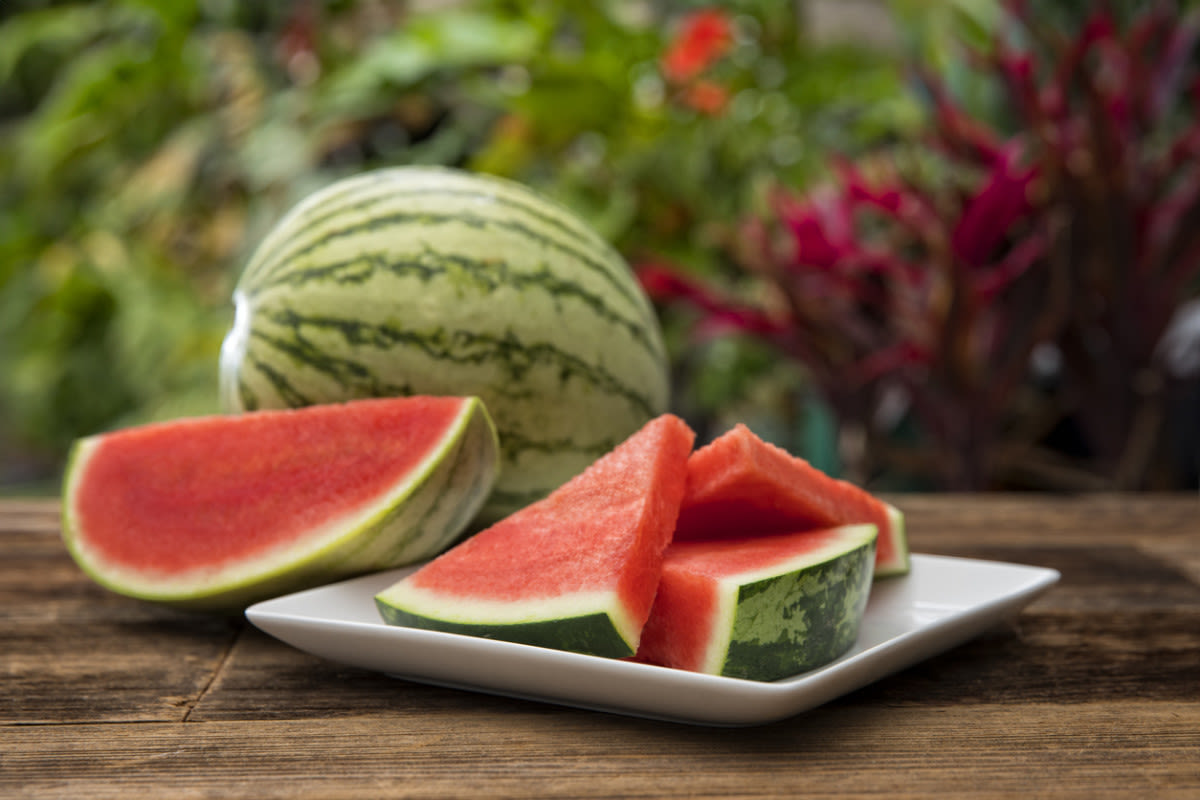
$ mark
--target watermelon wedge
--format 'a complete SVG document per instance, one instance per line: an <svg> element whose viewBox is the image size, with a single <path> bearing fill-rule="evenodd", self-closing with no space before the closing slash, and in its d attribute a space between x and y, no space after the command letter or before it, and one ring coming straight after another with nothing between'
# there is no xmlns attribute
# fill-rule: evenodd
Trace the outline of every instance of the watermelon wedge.
<svg viewBox="0 0 1200 800"><path fill-rule="evenodd" d="M667 549L658 593L641 640L636 660L704 673L764 681L780 679L826 664L846 652L856 639L872 581L876 527L869 523L737 540L676 542Z"/></svg>
<svg viewBox="0 0 1200 800"><path fill-rule="evenodd" d="M825 528L857 523L873 523L879 530L874 575L878 577L901 575L909 572L909 553L903 515L898 509L850 483L830 477L802 459L761 440L748 428L740 423L709 444L694 451L688 462L688 488L680 512L674 539L678 541L736 538L807 529Z"/></svg>
<svg viewBox="0 0 1200 800"><path fill-rule="evenodd" d="M514 513L453 548L376 596L379 613L390 624L461 633L610 657L628 657L635 652L656 591L664 551L669 542L685 487L686 464L695 435L680 418L667 414L655 418L609 453L545 498Z"/></svg>
<svg viewBox="0 0 1200 800"><path fill-rule="evenodd" d="M179 420L128 429L79 440L73 449L64 482L63 535L72 557L98 582L116 592L141 599L206 611L235 611L255 601L355 574L423 560L450 546L482 506L496 478L499 460L496 433L486 409L477 398L409 397Z"/></svg>

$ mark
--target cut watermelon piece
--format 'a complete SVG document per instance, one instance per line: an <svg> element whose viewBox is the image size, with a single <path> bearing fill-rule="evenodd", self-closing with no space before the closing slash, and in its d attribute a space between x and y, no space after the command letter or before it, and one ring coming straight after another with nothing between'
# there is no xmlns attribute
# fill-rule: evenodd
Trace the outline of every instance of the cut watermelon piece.
<svg viewBox="0 0 1200 800"><path fill-rule="evenodd" d="M542 500L516 512L450 550L376 596L381 617L390 624L461 633L604 656L625 657L635 652L656 591L664 551L669 542L685 487L686 464L695 435L681 419L668 414L657 417L607 455Z"/></svg>
<svg viewBox="0 0 1200 800"><path fill-rule="evenodd" d="M200 610L233 611L257 600L352 575L424 560L450 546L481 508L496 478L499 460L496 433L483 404L476 398L411 397L315 406L299 410L192 418L138 427L79 440L72 452L64 484L63 537L73 557L97 582L123 595Z"/></svg>
<svg viewBox="0 0 1200 800"><path fill-rule="evenodd" d="M830 477L804 460L762 440L740 423L708 445L696 450L688 461L688 488L681 508L675 536L677 541L735 538L801 530L826 528L856 523L873 523L879 531L874 574L878 577L901 575L909 572L909 553L903 515L898 509L850 483Z"/></svg>
<svg viewBox="0 0 1200 800"><path fill-rule="evenodd" d="M667 550L659 588L636 659L659 665L724 676L767 681L794 675L833 661L851 647L857 636L871 586L877 530L871 523L753 538L673 543Z"/></svg>

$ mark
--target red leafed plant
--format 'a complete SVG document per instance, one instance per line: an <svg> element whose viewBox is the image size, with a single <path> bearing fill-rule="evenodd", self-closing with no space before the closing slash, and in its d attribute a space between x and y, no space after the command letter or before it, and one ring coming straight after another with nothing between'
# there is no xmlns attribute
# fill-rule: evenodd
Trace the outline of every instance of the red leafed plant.
<svg viewBox="0 0 1200 800"><path fill-rule="evenodd" d="M852 477L864 480L881 468L923 474L942 488L979 489L1031 484L1056 488L1139 488L1162 484L1157 470L1169 444L1162 422L1179 382L1162 363L1161 343L1174 314L1200 287L1200 123L1195 114L1200 82L1192 73L1199 20L1161 4L1120 25L1108 10L1095 11L1072 35L1042 27L1021 3L1010 3L1005 28L976 60L1001 81L1019 124L1012 135L969 115L934 76L917 72L932 111L929 135L915 148L835 166L833 181L804 194L778 191L767 218L746 222L736 262L768 288L769 303L750 303L666 266L643 264L639 273L652 298L697 307L710 332L715 324L760 337L803 365L859 448L843 454ZM893 434L902 425L916 429L922 447L902 449Z"/></svg>

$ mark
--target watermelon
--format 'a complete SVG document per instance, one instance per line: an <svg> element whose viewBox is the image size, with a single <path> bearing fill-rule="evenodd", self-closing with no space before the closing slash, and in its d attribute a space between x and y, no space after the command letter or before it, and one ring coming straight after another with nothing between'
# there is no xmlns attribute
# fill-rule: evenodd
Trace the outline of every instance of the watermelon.
<svg viewBox="0 0 1200 800"><path fill-rule="evenodd" d="M636 660L698 672L763 681L785 678L827 664L846 652L856 640L872 581L876 527L869 523L752 538L672 543L665 555L659 590L641 640Z"/></svg>
<svg viewBox="0 0 1200 800"><path fill-rule="evenodd" d="M378 609L386 623L486 637L610 657L633 655L657 588L663 553L669 542L684 489L686 462L695 436L680 418L667 414L652 420L626 441L540 501L518 511L453 548L375 596Z"/></svg>
<svg viewBox="0 0 1200 800"><path fill-rule="evenodd" d="M909 571L909 553L903 515L898 509L850 483L830 477L802 459L760 439L744 425L738 424L709 444L694 451L688 463L688 490L681 507L675 539L680 541L752 536L811 528L824 528L856 523L873 523L879 531L874 574L878 577L901 575Z"/></svg>
<svg viewBox="0 0 1200 800"><path fill-rule="evenodd" d="M419 394L479 396L497 424L502 458L502 472L480 518L481 526L542 497L667 409L668 360L654 310L622 257L578 217L523 186L504 180L445 168L403 167L372 171L339 181L313 194L285 215L254 251L234 290L235 319L221 350L221 399L225 411L294 407L366 397Z"/></svg>
<svg viewBox="0 0 1200 800"><path fill-rule="evenodd" d="M495 431L484 407L477 398L411 396L227 416L197 417L137 427L81 439L73 447L64 481L63 534L71 555L97 582L123 595L204 611L235 611L257 600L356 574L424 560L451 545L481 506L495 481L499 462Z"/></svg>

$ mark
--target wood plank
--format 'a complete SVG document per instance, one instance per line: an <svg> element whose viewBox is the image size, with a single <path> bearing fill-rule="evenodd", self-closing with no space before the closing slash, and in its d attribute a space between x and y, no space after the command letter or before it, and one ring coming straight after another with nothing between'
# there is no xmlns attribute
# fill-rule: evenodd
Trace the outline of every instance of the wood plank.
<svg viewBox="0 0 1200 800"><path fill-rule="evenodd" d="M53 738L30 726L6 729L0 794L32 798L74 796L105 798L245 796L375 798L385 794L424 797L775 797L889 793L898 797L1038 795L1090 798L1189 797L1200 791L1200 703L1173 704L1119 701L1090 705L828 708L797 719L757 729L706 729L583 713L496 715L488 709L452 722L442 716L397 712L367 718L168 724L56 726Z"/></svg>
<svg viewBox="0 0 1200 800"><path fill-rule="evenodd" d="M326 662L283 645L239 621L190 615L119 597L96 586L69 560L58 534L58 504L46 501L0 503L0 797L378 797L385 794L439 797L628 796L758 797L881 794L905 797L951 796L1200 797L1200 514L1200 499L1189 496L914 496L901 496L916 550L1045 565L1062 570L1063 581L1014 620L964 645L807 714L760 728L720 730L653 722L416 684Z"/></svg>
<svg viewBox="0 0 1200 800"><path fill-rule="evenodd" d="M261 719L282 720L401 714L454 717L487 711L506 716L519 709L523 713L554 714L557 707L414 683L324 660L290 647L249 626L239 638L218 676L192 711L189 720L197 722Z"/></svg>
<svg viewBox="0 0 1200 800"><path fill-rule="evenodd" d="M24 519L23 528L0 532L0 657L0 673L5 677L0 696L0 724L124 721L181 720L211 682L244 622L183 613L118 596L93 583L70 559L55 529L51 535L37 520Z"/></svg>
<svg viewBox="0 0 1200 800"><path fill-rule="evenodd" d="M1159 541L1200 536L1200 495L1086 494L1069 496L1046 494L1006 494L959 495L899 494L888 498L906 513L910 535L917 550L923 552L939 552L966 544L1038 545L1050 543L1099 542L1132 544L1142 541Z"/></svg>
<svg viewBox="0 0 1200 800"><path fill-rule="evenodd" d="M1100 616L1088 616L1037 609L968 643L844 697L834 705L886 706L915 705L938 707L982 704L1087 703L1101 696L1173 702L1197 699L1196 665L1200 663L1200 609L1173 614L1122 613ZM549 714L552 707L417 684L329 662L287 647L254 630L241 636L224 669L192 712L191 720L302 719L315 717L369 715L385 710L432 714L461 714L480 707L505 716L517 708L533 706Z"/></svg>
<svg viewBox="0 0 1200 800"><path fill-rule="evenodd" d="M0 698L0 724L182 720L215 676L229 650L240 624L226 621L196 620L157 611L101 622L93 612L80 620L60 618L50 623L39 620L23 620L0 625L0 673L5 676Z"/></svg>
<svg viewBox="0 0 1200 800"><path fill-rule="evenodd" d="M57 534L59 530L60 500L47 498L32 499L6 498L0 501L0 532L24 532L39 531Z"/></svg>
<svg viewBox="0 0 1200 800"><path fill-rule="evenodd" d="M1015 562L1057 569L1061 574L1061 580L1039 601L1039 605L1063 610L1072 609L1082 613L1137 610L1150 611L1197 607L1200 603L1200 584L1173 559L1159 555L1151 549L1130 545L1078 541L1070 544L1024 545L965 543L953 548L953 555L992 560Z"/></svg>
<svg viewBox="0 0 1200 800"><path fill-rule="evenodd" d="M1197 671L1200 660L1200 608L1189 612L1170 615L1127 613L1088 616L1050 611L1031 611L1007 626L996 629L963 646L934 657L910 669L865 688L839 701L860 704L947 706L982 704L1082 704L1105 698L1156 700L1164 703L1193 701L1200 697L1200 682Z"/></svg>
<svg viewBox="0 0 1200 800"><path fill-rule="evenodd" d="M293 718L311 714L356 714L380 702L409 707L453 708L464 702L455 691L422 687L323 662L281 645L239 623L184 614L116 596L89 582L68 559L59 540L33 519L31 533L9 533L3 538L16 557L0 561L0 603L8 623L0 631L1 662L13 690L0 695L0 721L173 720L190 713L197 719ZM1199 630L1200 591L1190 577L1159 557L1128 546L1091 543L1069 530L1036 547L991 537L958 539L955 554L1039 564L1060 569L1065 578L1016 623L882 684L861 697L864 702L996 702L1042 699L1056 686L1084 680L1084 686L1127 687L1132 696L1187 697L1190 690L1188 666L1200 662L1190 631ZM922 513L936 518L946 503L927 502ZM65 680L80 685L79 697L58 691ZM1024 508L1006 497L991 506ZM35 503L56 520L56 506ZM959 679L987 689L964 691ZM1142 651L1156 654L1153 660L1129 657ZM1066 538L1072 546L1045 545Z"/></svg>

